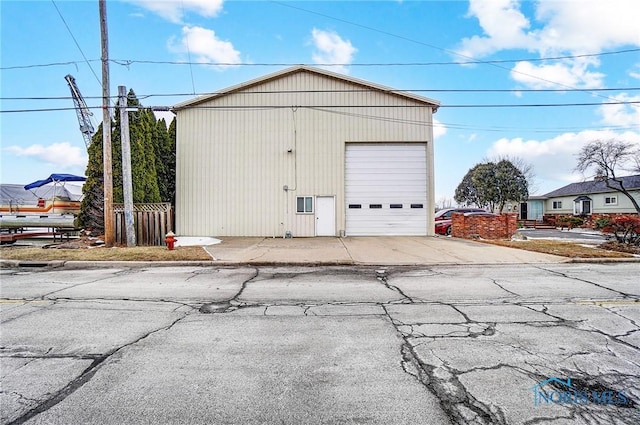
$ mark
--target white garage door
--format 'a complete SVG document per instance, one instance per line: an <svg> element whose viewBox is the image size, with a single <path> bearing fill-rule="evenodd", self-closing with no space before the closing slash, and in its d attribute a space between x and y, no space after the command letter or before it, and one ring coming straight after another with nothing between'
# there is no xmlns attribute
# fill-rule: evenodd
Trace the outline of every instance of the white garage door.
<svg viewBox="0 0 640 425"><path fill-rule="evenodd" d="M426 235L427 204L426 159L426 144L347 144L345 158L346 231L347 235L355 236L384 235Z"/></svg>

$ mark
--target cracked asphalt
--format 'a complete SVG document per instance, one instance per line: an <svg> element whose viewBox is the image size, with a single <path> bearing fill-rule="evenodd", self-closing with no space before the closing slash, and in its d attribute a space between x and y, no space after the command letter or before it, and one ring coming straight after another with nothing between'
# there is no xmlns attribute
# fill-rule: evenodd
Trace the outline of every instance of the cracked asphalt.
<svg viewBox="0 0 640 425"><path fill-rule="evenodd" d="M0 269L0 420L2 424L538 424L640 424L640 264L564 264L404 267L186 267L63 269Z"/></svg>

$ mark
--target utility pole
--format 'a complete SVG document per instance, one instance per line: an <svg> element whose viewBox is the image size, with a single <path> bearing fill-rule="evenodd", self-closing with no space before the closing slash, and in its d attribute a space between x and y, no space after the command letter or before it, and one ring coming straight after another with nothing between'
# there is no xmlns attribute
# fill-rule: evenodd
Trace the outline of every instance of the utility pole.
<svg viewBox="0 0 640 425"><path fill-rule="evenodd" d="M103 169L104 191L104 217L105 245L110 248L115 244L115 240L113 202L113 184L112 161L111 124L111 119L109 105L110 101L109 80L108 32L107 27L106 0L99 0L100 27L101 31L102 65L102 83L103 105Z"/></svg>
<svg viewBox="0 0 640 425"><path fill-rule="evenodd" d="M127 95L125 86L118 86L119 103L122 160L123 187L124 209L124 214L126 233L127 246L130 247L136 246L136 238L134 222L133 205L132 173L131 166L130 132L129 129L129 118L127 108Z"/></svg>

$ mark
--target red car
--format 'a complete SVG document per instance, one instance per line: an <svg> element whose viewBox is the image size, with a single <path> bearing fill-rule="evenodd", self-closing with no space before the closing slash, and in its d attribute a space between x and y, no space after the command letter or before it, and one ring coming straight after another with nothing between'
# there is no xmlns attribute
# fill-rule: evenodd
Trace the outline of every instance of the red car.
<svg viewBox="0 0 640 425"><path fill-rule="evenodd" d="M488 214L488 211L478 208L449 208L437 211L434 218L435 220L435 234L447 235L447 236L451 234L451 223L452 225L451 217L453 213L483 213Z"/></svg>
<svg viewBox="0 0 640 425"><path fill-rule="evenodd" d="M443 235L447 235L447 236L451 234L451 230L452 220L448 219L446 220L437 221L435 225L435 233L438 234Z"/></svg>

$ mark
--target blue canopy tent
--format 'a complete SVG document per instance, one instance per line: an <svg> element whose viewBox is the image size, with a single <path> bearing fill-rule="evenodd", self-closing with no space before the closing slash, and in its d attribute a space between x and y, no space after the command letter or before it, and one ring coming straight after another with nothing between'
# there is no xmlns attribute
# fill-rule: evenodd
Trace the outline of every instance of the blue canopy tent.
<svg viewBox="0 0 640 425"><path fill-rule="evenodd" d="M74 193L65 188L65 183L70 182L82 182L86 181L86 177L67 174L51 174L47 179L35 181L24 186L24 189L32 193L40 198L46 198L52 200L52 208L51 212L55 213L55 204L56 198L61 199L66 198L71 201L80 201L82 197L82 193ZM53 190L42 188L52 183L53 183ZM39 189L41 188L46 191L46 193ZM41 200L38 201L40 204Z"/></svg>
<svg viewBox="0 0 640 425"><path fill-rule="evenodd" d="M85 181L86 179L85 177L77 176L69 174L51 174L47 179L43 180L39 180L26 185L24 187L25 190L29 190L37 188L43 186L47 184L52 183L56 184L60 182L77 181Z"/></svg>

